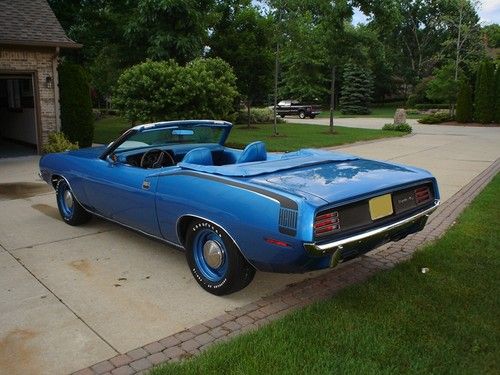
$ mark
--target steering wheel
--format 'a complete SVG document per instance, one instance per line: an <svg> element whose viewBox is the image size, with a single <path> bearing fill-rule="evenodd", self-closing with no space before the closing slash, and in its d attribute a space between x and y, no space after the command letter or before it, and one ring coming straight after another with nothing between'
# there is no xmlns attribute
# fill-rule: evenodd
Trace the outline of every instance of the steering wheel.
<svg viewBox="0 0 500 375"><path fill-rule="evenodd" d="M169 153L164 151L160 149L150 149L143 154L140 161L140 168L158 168L166 166L172 166L176 164L173 158Z"/></svg>

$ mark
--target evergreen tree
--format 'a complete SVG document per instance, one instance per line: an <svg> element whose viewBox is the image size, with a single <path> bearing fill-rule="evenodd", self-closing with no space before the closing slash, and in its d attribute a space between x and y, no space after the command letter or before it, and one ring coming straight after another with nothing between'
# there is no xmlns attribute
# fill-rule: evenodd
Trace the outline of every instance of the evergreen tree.
<svg viewBox="0 0 500 375"><path fill-rule="evenodd" d="M497 65L495 76L495 92L494 96L495 100L494 121L495 123L500 124L500 65Z"/></svg>
<svg viewBox="0 0 500 375"><path fill-rule="evenodd" d="M92 145L93 136L94 130L92 108L89 85L87 81L85 73L82 67L73 63L65 61L59 67L60 109L61 107L61 130L71 142L78 142L80 147L88 147Z"/></svg>
<svg viewBox="0 0 500 375"><path fill-rule="evenodd" d="M456 121L463 123L472 122L473 118L473 111L472 90L469 84L466 80L462 80L460 83L457 99L456 114Z"/></svg>
<svg viewBox="0 0 500 375"><path fill-rule="evenodd" d="M373 93L373 80L371 75L367 70L362 68L355 64L349 63L344 67L343 80L344 83L342 89L340 101L340 106L342 114L369 114L370 112L369 106L371 102Z"/></svg>
<svg viewBox="0 0 500 375"><path fill-rule="evenodd" d="M477 74L476 83L476 87L474 107L474 119L478 122L485 124L493 122L494 108L494 91L495 87L494 72L494 65L485 59L481 64Z"/></svg>

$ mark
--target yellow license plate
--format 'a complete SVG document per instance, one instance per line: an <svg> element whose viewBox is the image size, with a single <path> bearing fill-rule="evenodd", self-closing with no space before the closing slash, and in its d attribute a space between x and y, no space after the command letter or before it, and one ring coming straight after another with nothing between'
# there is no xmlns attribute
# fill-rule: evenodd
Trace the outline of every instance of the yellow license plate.
<svg viewBox="0 0 500 375"><path fill-rule="evenodd" d="M369 200L369 207L371 218L372 220L376 220L390 215L393 213L393 208L392 203L391 194L388 194L373 198Z"/></svg>

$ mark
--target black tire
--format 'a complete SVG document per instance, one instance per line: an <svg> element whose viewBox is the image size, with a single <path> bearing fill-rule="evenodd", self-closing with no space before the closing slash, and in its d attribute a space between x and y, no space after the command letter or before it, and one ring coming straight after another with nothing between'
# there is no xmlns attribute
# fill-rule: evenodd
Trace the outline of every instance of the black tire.
<svg viewBox="0 0 500 375"><path fill-rule="evenodd" d="M299 111L299 118L301 119L305 119L306 116L304 111Z"/></svg>
<svg viewBox="0 0 500 375"><path fill-rule="evenodd" d="M237 246L227 233L218 226L210 222L203 220L193 220L188 227L186 235L186 258L191 271L195 279L201 287L210 293L216 295L226 295L240 290L246 287L253 279L255 274L255 270L246 260L240 252ZM207 252L213 258L207 257Z"/></svg>
<svg viewBox="0 0 500 375"><path fill-rule="evenodd" d="M285 118L285 114L280 114L281 119L282 118Z"/></svg>
<svg viewBox="0 0 500 375"><path fill-rule="evenodd" d="M315 117L315 115L310 115L310 117L309 115L310 119L314 119Z"/></svg>
<svg viewBox="0 0 500 375"><path fill-rule="evenodd" d="M67 182L63 179L58 181L56 188L56 198L58 206L59 211L62 218L66 223L73 226L77 226L83 224L87 222L91 219L92 215L85 210L79 203L74 196Z"/></svg>

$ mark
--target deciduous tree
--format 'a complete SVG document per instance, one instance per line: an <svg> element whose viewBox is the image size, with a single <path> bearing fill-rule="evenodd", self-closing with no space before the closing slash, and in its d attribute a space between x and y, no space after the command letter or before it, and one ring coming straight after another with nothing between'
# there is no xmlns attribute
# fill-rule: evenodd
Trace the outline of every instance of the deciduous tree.
<svg viewBox="0 0 500 375"><path fill-rule="evenodd" d="M220 3L216 9L220 19L215 26L209 42L210 51L208 55L220 57L231 65L237 78L237 87L245 102L249 115L251 106L255 103L262 104L266 101L272 86L274 57L273 50L272 20L262 14L248 1L234 1L236 2ZM250 116L248 115L248 126L250 126Z"/></svg>

